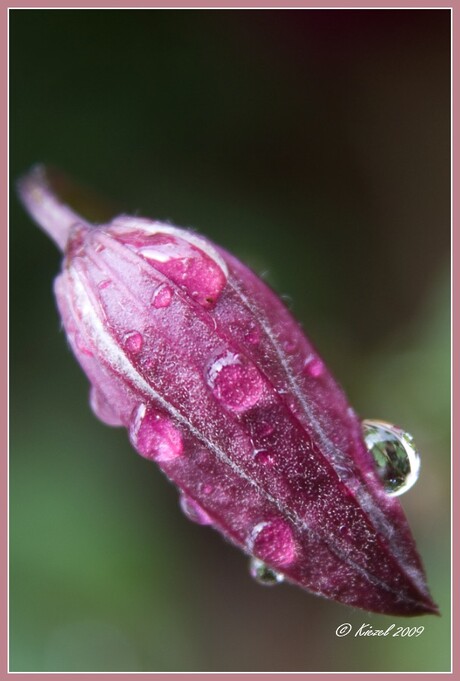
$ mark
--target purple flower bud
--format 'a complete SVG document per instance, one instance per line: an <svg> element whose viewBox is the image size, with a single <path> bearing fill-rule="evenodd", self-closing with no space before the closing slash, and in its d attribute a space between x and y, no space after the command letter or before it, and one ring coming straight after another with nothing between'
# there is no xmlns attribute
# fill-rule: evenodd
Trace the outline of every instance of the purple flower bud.
<svg viewBox="0 0 460 681"><path fill-rule="evenodd" d="M398 615L413 615L437 611L426 585L422 566L399 502L385 490L373 458L364 441L361 424L324 363L282 302L258 277L234 257L193 232L143 218L121 216L104 225L91 225L61 203L49 188L43 169L35 169L20 183L20 196L34 218L65 252L63 270L54 283L57 303L72 350L91 382L90 406L105 424L126 426L131 443L141 456L155 461L181 492L181 509L194 522L209 524L253 558L265 566L272 583L284 579L317 594L367 610Z"/></svg>

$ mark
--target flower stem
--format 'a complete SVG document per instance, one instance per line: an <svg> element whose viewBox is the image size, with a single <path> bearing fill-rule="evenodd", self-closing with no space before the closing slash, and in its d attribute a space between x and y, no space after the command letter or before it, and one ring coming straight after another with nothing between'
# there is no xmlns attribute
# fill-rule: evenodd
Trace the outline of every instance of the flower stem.
<svg viewBox="0 0 460 681"><path fill-rule="evenodd" d="M81 216L60 200L51 187L46 167L42 165L36 165L18 182L18 193L30 213L41 227L54 241L60 250L64 252L72 228L77 224L90 225Z"/></svg>

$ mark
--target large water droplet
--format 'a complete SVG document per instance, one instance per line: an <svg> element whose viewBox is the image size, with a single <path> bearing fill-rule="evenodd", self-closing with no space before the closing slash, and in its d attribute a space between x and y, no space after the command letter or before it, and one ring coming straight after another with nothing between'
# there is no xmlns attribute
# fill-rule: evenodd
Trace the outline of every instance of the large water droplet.
<svg viewBox="0 0 460 681"><path fill-rule="evenodd" d="M258 370L244 357L228 351L212 361L207 372L207 381L217 399L228 408L236 412L244 412L251 408L258 402L263 390L263 380Z"/></svg>
<svg viewBox="0 0 460 681"><path fill-rule="evenodd" d="M412 487L418 479L420 466L420 458L411 435L398 427L382 421L374 420L364 420L362 424L364 440L375 461L378 473L388 494L392 496L401 495Z"/></svg>
<svg viewBox="0 0 460 681"><path fill-rule="evenodd" d="M289 565L292 563L295 557L295 544L292 532L288 524L284 521L280 519L276 519L269 521L264 521L257 524L252 530L249 535L247 545L250 552L263 561L274 564L281 567Z"/></svg>
<svg viewBox="0 0 460 681"><path fill-rule="evenodd" d="M264 562L257 558L253 557L250 560L249 569L250 575L260 584L266 586L274 586L284 581L284 575L268 567Z"/></svg>
<svg viewBox="0 0 460 681"><path fill-rule="evenodd" d="M167 462L171 461L183 453L183 445L181 433L173 424L169 418L162 415L153 408L141 404L134 412L129 432L131 442L140 455L146 458L160 462Z"/></svg>
<svg viewBox="0 0 460 681"><path fill-rule="evenodd" d="M185 494L181 494L180 501L179 501L181 509L187 518L193 522L202 525L207 525L212 524L212 520L205 510L193 499Z"/></svg>
<svg viewBox="0 0 460 681"><path fill-rule="evenodd" d="M223 261L203 239L196 240L191 237L187 240L178 236L180 230L170 230L164 229L160 232L153 233L141 239L137 245L138 252L158 270L188 293L191 298L207 309L214 306L226 285L227 279Z"/></svg>

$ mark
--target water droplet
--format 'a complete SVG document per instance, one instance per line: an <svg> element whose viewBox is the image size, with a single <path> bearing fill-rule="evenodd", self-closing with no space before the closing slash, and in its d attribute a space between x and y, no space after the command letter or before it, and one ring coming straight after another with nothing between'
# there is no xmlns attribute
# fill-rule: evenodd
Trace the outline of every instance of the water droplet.
<svg viewBox="0 0 460 681"><path fill-rule="evenodd" d="M93 357L93 353L87 345L81 334L77 331L74 336L75 342L76 347L80 353L89 357Z"/></svg>
<svg viewBox="0 0 460 681"><path fill-rule="evenodd" d="M250 576L260 584L266 586L274 586L284 581L284 575L268 567L264 562L257 558L253 557L250 560L249 568Z"/></svg>
<svg viewBox="0 0 460 681"><path fill-rule="evenodd" d="M223 268L225 264L210 245L203 239L195 239L191 237L187 240L179 236L177 231L171 234L171 230L163 228L161 232L153 233L143 239L144 243L137 245L138 252L151 263L159 271L184 290L194 300L207 309L214 306L226 285L227 279L226 273Z"/></svg>
<svg viewBox="0 0 460 681"><path fill-rule="evenodd" d="M207 525L212 524L212 520L205 510L193 499L185 494L181 494L179 502L181 509L187 518L193 522L202 525Z"/></svg>
<svg viewBox="0 0 460 681"><path fill-rule="evenodd" d="M288 524L284 521L279 519L268 521L264 521L257 524L250 533L248 540L248 548L250 553L264 561L283 567L291 564L295 557L295 544L292 532Z"/></svg>
<svg viewBox="0 0 460 681"><path fill-rule="evenodd" d="M242 412L246 411L255 405L261 396L263 389L263 380L258 370L243 356L227 351L212 362L207 373L207 381L217 399L228 408L236 412Z"/></svg>
<svg viewBox="0 0 460 681"><path fill-rule="evenodd" d="M274 463L272 454L266 450L260 450L255 452L254 459L258 465L259 464L265 467L271 467Z"/></svg>
<svg viewBox="0 0 460 681"><path fill-rule="evenodd" d="M420 466L420 458L411 435L398 427L382 421L374 420L364 420L362 424L364 438L367 448L371 453L376 464L378 473L388 494L392 496L398 496L409 490L418 479Z"/></svg>
<svg viewBox="0 0 460 681"><path fill-rule="evenodd" d="M290 354L294 352L296 350L297 344L296 340L294 339L288 339L283 342L283 347L286 352Z"/></svg>
<svg viewBox="0 0 460 681"><path fill-rule="evenodd" d="M214 489L213 485L207 483L203 485L202 485L201 489L204 494L208 495L212 493Z"/></svg>
<svg viewBox="0 0 460 681"><path fill-rule="evenodd" d="M320 358L313 356L315 355L311 355L304 361L304 371L309 375L315 378L321 376L324 371L324 364Z"/></svg>
<svg viewBox="0 0 460 681"><path fill-rule="evenodd" d="M273 433L274 431L274 426L270 423L266 421L260 423L260 436L263 437L267 437Z"/></svg>
<svg viewBox="0 0 460 681"><path fill-rule="evenodd" d="M136 354L140 352L142 348L143 342L143 337L139 332L135 331L130 331L125 335L124 340L124 346L127 351L131 353Z"/></svg>
<svg viewBox="0 0 460 681"><path fill-rule="evenodd" d="M173 293L170 287L166 284L160 284L155 290L152 297L152 305L157 309L165 308L169 306L171 302Z"/></svg>
<svg viewBox="0 0 460 681"><path fill-rule="evenodd" d="M171 461L183 453L183 446L182 437L180 431L174 426L169 418L162 415L153 408L142 404L135 411L130 426L129 434L131 442L140 455L146 458L160 462L167 462Z"/></svg>
<svg viewBox="0 0 460 681"><path fill-rule="evenodd" d="M254 324L248 330L245 335L245 341L251 345L256 345L260 342L261 336L259 328Z"/></svg>
<svg viewBox="0 0 460 681"><path fill-rule="evenodd" d="M97 418L107 425L112 426L120 426L124 424L122 422L107 401L104 395L95 387L91 387L90 392L90 405Z"/></svg>

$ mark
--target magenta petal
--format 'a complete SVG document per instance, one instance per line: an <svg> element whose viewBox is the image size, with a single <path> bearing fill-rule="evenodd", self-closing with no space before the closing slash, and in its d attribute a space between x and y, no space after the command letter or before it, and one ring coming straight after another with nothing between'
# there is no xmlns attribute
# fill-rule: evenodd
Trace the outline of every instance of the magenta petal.
<svg viewBox="0 0 460 681"><path fill-rule="evenodd" d="M131 443L142 456L154 460L181 491L183 511L194 521L211 525L236 545L284 575L285 579L317 594L368 610L402 616L438 612L426 585L423 568L398 499L387 496L362 437L361 424L328 369L282 302L257 276L235 258L195 233L145 219L120 216L107 225L90 226L51 194L43 174L35 171L20 183L20 193L29 211L66 253L63 269L55 284L57 302L72 349L93 386L91 403L96 414L109 425L123 424L129 431Z"/></svg>

